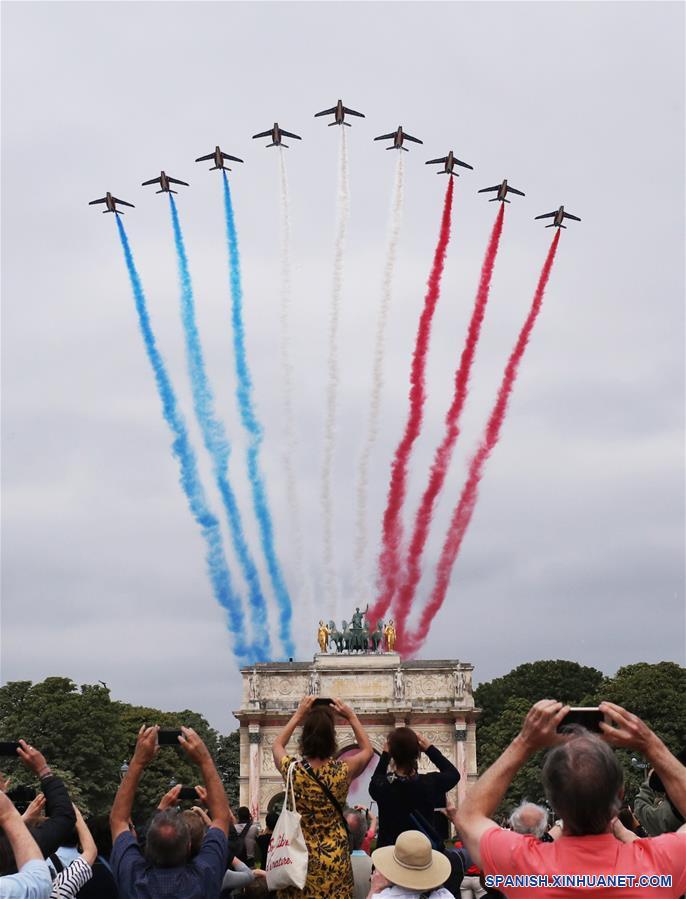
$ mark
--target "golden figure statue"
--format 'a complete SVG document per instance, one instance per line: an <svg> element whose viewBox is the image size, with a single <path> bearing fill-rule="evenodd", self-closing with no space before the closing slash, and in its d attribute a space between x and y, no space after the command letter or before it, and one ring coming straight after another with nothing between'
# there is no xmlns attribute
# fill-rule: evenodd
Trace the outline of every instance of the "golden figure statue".
<svg viewBox="0 0 686 899"><path fill-rule="evenodd" d="M383 632L385 640L387 652L393 652L395 648L396 636L396 630L393 619L390 619L384 628Z"/></svg>
<svg viewBox="0 0 686 899"><path fill-rule="evenodd" d="M324 621L320 619L317 635L318 644L322 653L328 653L328 643L331 632L328 626L324 622Z"/></svg>

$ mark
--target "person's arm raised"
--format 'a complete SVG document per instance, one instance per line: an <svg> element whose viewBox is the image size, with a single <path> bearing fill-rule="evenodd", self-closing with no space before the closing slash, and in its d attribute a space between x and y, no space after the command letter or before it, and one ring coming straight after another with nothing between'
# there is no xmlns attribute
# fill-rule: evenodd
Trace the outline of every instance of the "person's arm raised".
<svg viewBox="0 0 686 899"><path fill-rule="evenodd" d="M365 730L353 709L337 698L332 701L332 709L349 723L353 731L359 750L345 759L350 773L350 779L353 780L363 772L369 763L373 755L373 748L370 740Z"/></svg>
<svg viewBox="0 0 686 899"><path fill-rule="evenodd" d="M41 850L24 823L19 813L11 801L4 793L0 792L0 829L5 833L13 852L16 865L18 871L30 861L35 860L43 861L43 856Z"/></svg>
<svg viewBox="0 0 686 899"><path fill-rule="evenodd" d="M111 835L114 842L121 833L129 830L129 822L134 799L137 787L144 770L159 749L157 738L158 726L154 725L146 728L144 724L139 731L135 750L127 771L118 789L110 814Z"/></svg>
<svg viewBox="0 0 686 899"><path fill-rule="evenodd" d="M200 737L192 728L181 727L182 734L178 737L179 743L190 759L200 767L205 787L207 791L207 802L211 819L211 826L221 830L227 836L231 817L231 810L225 790L209 751Z"/></svg>
<svg viewBox="0 0 686 899"><path fill-rule="evenodd" d="M78 807L75 805L73 806L76 816L76 830L81 848L81 857L92 867L98 856L97 847L90 831Z"/></svg>
<svg viewBox="0 0 686 899"><path fill-rule="evenodd" d="M646 757L662 781L666 794L682 816L686 817L686 769L670 751L655 733L637 716L610 702L602 702L598 707L612 723L600 722L603 739L612 746L617 748L638 750Z"/></svg>
<svg viewBox="0 0 686 899"><path fill-rule="evenodd" d="M306 716L313 704L316 697L312 696L306 696L301 700L297 709L290 719L276 738L272 748L274 762L276 767L279 772L281 771L281 763L283 759L287 754L286 747L296 728L302 724Z"/></svg>
<svg viewBox="0 0 686 899"><path fill-rule="evenodd" d="M481 866L480 841L486 831L498 825L491 817L505 794L516 773L535 751L557 744L565 738L557 732L557 726L570 709L555 700L541 700L532 707L528 713L520 733L471 788L457 811L449 814L457 829L463 837L463 841L475 863Z"/></svg>

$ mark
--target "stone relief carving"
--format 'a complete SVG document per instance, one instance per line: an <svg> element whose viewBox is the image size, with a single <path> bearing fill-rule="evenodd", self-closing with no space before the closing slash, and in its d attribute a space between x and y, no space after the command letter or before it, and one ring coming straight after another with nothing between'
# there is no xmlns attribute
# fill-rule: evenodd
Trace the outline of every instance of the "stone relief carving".
<svg viewBox="0 0 686 899"><path fill-rule="evenodd" d="M420 699L429 699L447 698L450 694L448 679L447 675L417 675L408 678L408 690L410 697Z"/></svg>
<svg viewBox="0 0 686 899"><path fill-rule="evenodd" d="M295 677L290 677L278 675L264 677L261 684L261 694L263 699L267 699L270 697L281 699L296 696L301 698L306 693L307 685L307 679L303 674Z"/></svg>

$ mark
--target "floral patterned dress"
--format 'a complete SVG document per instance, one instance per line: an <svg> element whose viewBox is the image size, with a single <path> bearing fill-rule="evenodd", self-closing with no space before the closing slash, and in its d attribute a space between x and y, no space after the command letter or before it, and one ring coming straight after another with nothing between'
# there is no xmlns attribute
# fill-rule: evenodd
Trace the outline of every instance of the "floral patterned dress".
<svg viewBox="0 0 686 899"><path fill-rule="evenodd" d="M277 899L353 899L353 878L348 839L341 817L322 789L301 765L296 765L293 772L293 781L297 812L302 816L301 825L308 852L308 873L304 889L289 888L277 891ZM343 807L346 801L350 778L348 766L344 761L330 759L314 771ZM281 763L281 773L285 780L292 757L286 756Z"/></svg>

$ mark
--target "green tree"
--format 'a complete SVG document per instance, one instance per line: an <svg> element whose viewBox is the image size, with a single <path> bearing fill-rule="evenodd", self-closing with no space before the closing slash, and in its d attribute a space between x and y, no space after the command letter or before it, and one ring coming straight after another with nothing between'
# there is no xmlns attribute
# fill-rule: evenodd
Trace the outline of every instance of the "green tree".
<svg viewBox="0 0 686 899"><path fill-rule="evenodd" d="M121 778L123 763L130 761L141 724L155 723L165 728L193 727L201 736L213 756L217 755L220 738L203 716L191 710L169 712L110 700L109 690L99 685L82 685L80 689L69 678L51 677L35 685L28 681L10 682L0 688L0 740L25 739L43 752L55 773L62 777L86 814L108 813ZM162 747L142 778L134 806L134 816L138 819L148 816L172 783L198 784L199 772L179 747ZM17 760L7 760L4 773L11 775L14 785L25 784L35 785L34 776Z"/></svg>
<svg viewBox="0 0 686 899"><path fill-rule="evenodd" d="M481 773L494 762L517 734L528 711L535 702L543 698L554 698L573 705L581 705L583 699L597 689L603 681L603 673L594 668L582 666L575 662L560 660L544 660L520 665L504 676L479 685L474 692L475 704L483 710L477 725L477 746L479 769ZM497 811L498 815L504 815L524 798L537 802L543 801L544 794L540 773L544 753L537 753L518 772Z"/></svg>
<svg viewBox="0 0 686 899"><path fill-rule="evenodd" d="M239 804L240 751L240 731L236 730L226 736L219 736L217 744L217 753L215 757L217 768L223 783L232 808L235 812Z"/></svg>
<svg viewBox="0 0 686 899"><path fill-rule="evenodd" d="M672 662L661 662L656 664L637 663L620 668L614 677L605 678L589 699L588 704L595 705L604 700L613 702L637 715L648 724L675 754L686 747L686 668ZM634 752L618 751L618 757L623 768L625 777L625 790L628 801L632 801L644 777L644 770L631 763L633 758L640 763L644 760Z"/></svg>

